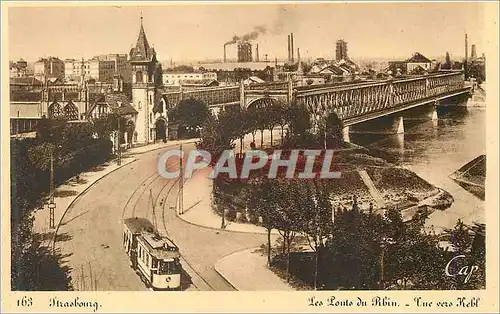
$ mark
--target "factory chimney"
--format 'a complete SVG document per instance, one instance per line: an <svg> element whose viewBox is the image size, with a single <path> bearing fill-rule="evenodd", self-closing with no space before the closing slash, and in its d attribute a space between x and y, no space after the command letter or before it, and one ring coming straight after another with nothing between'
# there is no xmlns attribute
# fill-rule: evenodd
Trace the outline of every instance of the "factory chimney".
<svg viewBox="0 0 500 314"><path fill-rule="evenodd" d="M290 36L291 40L291 44L290 42L291 48L290 46L291 54L291 61L293 64L294 60L294 45L293 34L292 32Z"/></svg>
<svg viewBox="0 0 500 314"><path fill-rule="evenodd" d="M468 43L467 34L465 34L465 52L464 67L464 71L465 77L467 80L468 76L468 65L467 67L468 59Z"/></svg>
<svg viewBox="0 0 500 314"><path fill-rule="evenodd" d="M471 60L475 60L477 59L476 48L475 44L474 43L471 47Z"/></svg>
<svg viewBox="0 0 500 314"><path fill-rule="evenodd" d="M226 61L226 45L224 45L224 55L223 60L225 64Z"/></svg>
<svg viewBox="0 0 500 314"><path fill-rule="evenodd" d="M286 60L290 61L291 60L290 45L290 35L288 35L287 41L288 39L287 43L288 59Z"/></svg>
<svg viewBox="0 0 500 314"><path fill-rule="evenodd" d="M297 52L298 66L297 71L298 75L302 75L303 73L303 71L301 61L300 54L300 50L301 49L297 48Z"/></svg>
<svg viewBox="0 0 500 314"><path fill-rule="evenodd" d="M261 61L259 59L259 47L257 43L256 45L256 56L255 61L257 62Z"/></svg>

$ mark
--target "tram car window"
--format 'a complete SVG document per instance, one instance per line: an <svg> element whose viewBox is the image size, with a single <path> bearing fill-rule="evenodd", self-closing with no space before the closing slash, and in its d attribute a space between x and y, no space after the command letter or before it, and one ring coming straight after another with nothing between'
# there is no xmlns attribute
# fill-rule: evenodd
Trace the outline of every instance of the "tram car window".
<svg viewBox="0 0 500 314"><path fill-rule="evenodd" d="M180 261L180 255L178 247L169 239L165 237L161 237L150 222L144 218L129 218L124 220L124 247L126 252L129 257L131 266L138 274L148 287L158 290L180 289L180 279L182 268Z"/></svg>

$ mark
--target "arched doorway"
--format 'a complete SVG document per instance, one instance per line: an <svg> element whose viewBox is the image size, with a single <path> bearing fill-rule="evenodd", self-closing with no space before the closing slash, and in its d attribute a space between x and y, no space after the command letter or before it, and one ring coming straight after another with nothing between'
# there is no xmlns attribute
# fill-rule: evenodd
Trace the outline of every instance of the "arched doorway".
<svg viewBox="0 0 500 314"><path fill-rule="evenodd" d="M164 142L168 141L167 140L166 128L167 126L165 119L161 118L158 118L155 123L156 137L155 136L156 141L161 140Z"/></svg>
<svg viewBox="0 0 500 314"><path fill-rule="evenodd" d="M128 120L126 124L125 130L127 138L126 137L126 142L130 145L133 141L133 137L135 130L135 124L132 120ZM136 138L135 141L137 141Z"/></svg>

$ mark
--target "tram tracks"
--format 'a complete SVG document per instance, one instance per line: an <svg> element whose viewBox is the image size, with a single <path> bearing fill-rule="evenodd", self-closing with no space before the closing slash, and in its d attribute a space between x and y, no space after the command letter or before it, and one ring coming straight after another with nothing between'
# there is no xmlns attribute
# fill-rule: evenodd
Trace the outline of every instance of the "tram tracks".
<svg viewBox="0 0 500 314"><path fill-rule="evenodd" d="M177 210L177 204L179 195L179 191L173 195L174 188L178 186L180 177L168 180L161 187L158 193L151 192L152 197L150 198L146 207L146 213L140 213L147 218L150 214L155 216L154 221L160 221L155 217L161 216L161 221L164 236L168 238L175 244L174 240L172 239L167 226L167 219L165 213L169 208L166 208L174 202L173 210ZM140 182L134 190L123 207L122 212L122 222L126 217L134 217L141 201L144 201L147 191L162 175L157 172L153 172ZM189 269L189 274L184 268L183 271L190 280L190 285L194 286L197 290L216 290L199 272L195 270L191 264L181 255L181 263ZM164 173L178 169L180 162L175 162L167 167ZM158 205L158 201L161 197L159 209L161 209L161 213L153 209ZM193 281L194 276L198 284Z"/></svg>
<svg viewBox="0 0 500 314"><path fill-rule="evenodd" d="M124 219L128 207L134 197L142 187L143 189L137 196L137 198L133 205L130 217L134 216L137 205L141 198L149 187L158 179L164 174L160 174L156 171L152 173L139 183L139 184L134 190L128 199L122 210L122 220ZM176 163L167 168L164 173L174 169L177 166L179 166L179 162ZM145 183L152 178L154 178L148 184ZM167 184L171 181L169 180Z"/></svg>
<svg viewBox="0 0 500 314"><path fill-rule="evenodd" d="M164 228L167 233L168 238L175 244L174 240L170 236L166 227L165 210L166 212L167 199L171 194L173 187L175 187L181 178L178 178L168 191L164 199L162 207L162 219ZM216 289L197 271L194 268L181 254L182 263L188 266L191 272L195 274L210 290L215 291ZM174 210L177 211L178 199L180 191L176 193ZM199 291L201 287L193 282L191 277L191 284ZM195 173L198 169L194 170ZM161 194L161 190L158 196ZM161 189L163 190L165 186ZM187 276L187 271L186 274Z"/></svg>

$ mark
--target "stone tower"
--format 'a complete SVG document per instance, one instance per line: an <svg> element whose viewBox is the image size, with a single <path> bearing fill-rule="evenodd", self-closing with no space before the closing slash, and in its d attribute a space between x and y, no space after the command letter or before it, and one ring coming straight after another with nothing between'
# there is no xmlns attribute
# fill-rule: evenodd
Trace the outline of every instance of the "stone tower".
<svg viewBox="0 0 500 314"><path fill-rule="evenodd" d="M154 114L153 112L155 100L156 89L161 82L156 82L157 79L156 72L158 62L156 58L156 54L154 48L150 47L143 26L143 19L141 15L140 30L136 45L130 52L129 59L132 70L132 100L134 109L138 112L135 122L135 131L131 140L135 143L147 143L153 140L154 136L153 132L154 128L153 118Z"/></svg>

